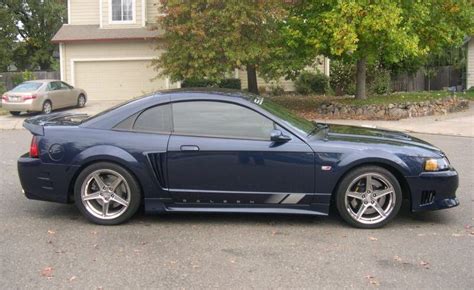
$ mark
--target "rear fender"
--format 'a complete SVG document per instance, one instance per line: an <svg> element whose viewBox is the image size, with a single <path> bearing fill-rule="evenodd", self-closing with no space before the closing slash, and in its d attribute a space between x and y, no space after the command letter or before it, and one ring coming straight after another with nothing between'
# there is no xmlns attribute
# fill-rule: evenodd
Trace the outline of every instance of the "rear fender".
<svg viewBox="0 0 474 290"><path fill-rule="evenodd" d="M122 149L114 146L106 145L100 145L91 147L83 151L72 160L72 165L77 166L78 169L75 175L74 181L75 183L75 179L82 169L95 162L111 162L120 165L131 172L131 174L135 176L142 189L144 197L156 197L157 192L154 179L151 175L146 165L138 161L133 155Z"/></svg>

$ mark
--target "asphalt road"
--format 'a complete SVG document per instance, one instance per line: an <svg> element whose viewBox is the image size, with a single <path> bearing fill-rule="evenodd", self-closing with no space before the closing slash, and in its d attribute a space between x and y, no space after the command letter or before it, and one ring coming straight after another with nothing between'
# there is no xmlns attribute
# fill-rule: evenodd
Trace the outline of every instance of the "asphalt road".
<svg viewBox="0 0 474 290"><path fill-rule="evenodd" d="M335 214L329 217L319 217L264 215L184 214L153 216L138 215L128 224L111 227L98 226L88 223L74 206L27 200L22 194L16 170L16 158L28 149L30 137L24 130L0 131L0 287L4 289L25 288L101 288L105 289L140 288L369 288L471 288L474 283L474 226L473 214L474 188L474 138L417 135L443 148L461 175L460 187L457 193L462 205L454 209L428 213L410 214L406 203L393 223L380 230L358 230L345 225Z"/></svg>

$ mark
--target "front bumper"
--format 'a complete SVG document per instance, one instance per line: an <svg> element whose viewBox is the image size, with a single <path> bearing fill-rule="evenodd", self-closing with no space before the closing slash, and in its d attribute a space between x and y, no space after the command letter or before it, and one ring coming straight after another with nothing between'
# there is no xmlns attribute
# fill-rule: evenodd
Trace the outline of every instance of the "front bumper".
<svg viewBox="0 0 474 290"><path fill-rule="evenodd" d="M17 163L19 176L20 180L25 196L30 199L66 203L70 202L69 198L71 189L70 184L78 167L63 165L51 164L43 163L40 159L34 158L30 158L28 152L19 158Z"/></svg>
<svg viewBox="0 0 474 290"><path fill-rule="evenodd" d="M413 212L435 210L436 210L454 207L460 205L455 193L458 187L459 181L458 173L454 170L448 170L450 171L432 172L424 172L416 177L407 177L407 181L410 189L411 197L411 207Z"/></svg>

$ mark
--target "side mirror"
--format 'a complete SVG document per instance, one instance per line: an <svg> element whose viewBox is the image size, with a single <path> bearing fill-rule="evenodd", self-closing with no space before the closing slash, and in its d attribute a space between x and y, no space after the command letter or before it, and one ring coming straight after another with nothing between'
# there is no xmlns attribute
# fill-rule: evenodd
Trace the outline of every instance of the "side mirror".
<svg viewBox="0 0 474 290"><path fill-rule="evenodd" d="M281 143L287 142L291 140L291 137L286 135L284 135L282 131L277 129L273 129L271 133L271 141Z"/></svg>

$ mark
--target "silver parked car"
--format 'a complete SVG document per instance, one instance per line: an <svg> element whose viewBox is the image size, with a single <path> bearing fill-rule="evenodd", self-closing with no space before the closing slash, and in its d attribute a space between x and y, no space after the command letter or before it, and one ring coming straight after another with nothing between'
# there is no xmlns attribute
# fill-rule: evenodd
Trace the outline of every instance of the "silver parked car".
<svg viewBox="0 0 474 290"><path fill-rule="evenodd" d="M87 100L87 96L85 91L58 80L36 80L24 82L7 92L2 97L2 107L13 115L18 115L22 112L41 112L45 114L49 114L56 109L75 106L80 107L84 107Z"/></svg>

